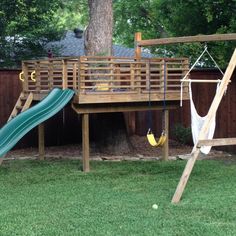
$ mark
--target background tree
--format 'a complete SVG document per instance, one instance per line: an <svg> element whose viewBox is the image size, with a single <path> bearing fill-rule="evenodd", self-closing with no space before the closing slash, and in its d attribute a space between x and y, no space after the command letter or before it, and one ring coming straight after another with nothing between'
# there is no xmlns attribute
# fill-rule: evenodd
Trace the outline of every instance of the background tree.
<svg viewBox="0 0 236 236"><path fill-rule="evenodd" d="M88 0L89 10L89 23L87 29L86 27L85 36L85 51L86 55L111 55L112 53L112 43L113 21L113 17L112 0L105 0L101 1L97 0Z"/></svg>
<svg viewBox="0 0 236 236"><path fill-rule="evenodd" d="M216 1L206 0L187 1L179 0L134 0L124 1L120 0L116 0L114 4L115 18L114 38L119 42L131 46L133 45L133 36L134 32L141 31L144 38L151 38L172 37L202 34L228 33L232 33L236 31L236 20L235 16L236 12L236 7L235 0L214 0ZM183 56L190 57L194 61L199 54L203 47L198 43L193 44L183 44L171 46L157 47L150 48L152 52L162 56ZM209 43L209 49L222 67L225 67L228 62L233 50L235 46L235 42L221 42L219 43Z"/></svg>
<svg viewBox="0 0 236 236"><path fill-rule="evenodd" d="M99 55L103 56L108 55L108 56L112 55L112 43L113 21L113 15L112 0L88 0L89 12L89 23L87 28L85 32L85 49L86 55ZM102 149L103 152L107 150L111 151L115 154L116 152L121 153L121 151L128 152L130 147L129 140L127 136L124 118L123 113L108 113L104 114L93 114L90 116L92 121L91 124L91 136L96 142L97 148Z"/></svg>
<svg viewBox="0 0 236 236"><path fill-rule="evenodd" d="M0 67L13 67L20 66L21 60L26 59L30 59L48 56L44 46L50 41L59 39L66 30L76 28L78 25L87 23L87 16L88 8L86 0L52 0L48 1L44 0L30 0L32 1L24 0L1 0L0 9Z"/></svg>
<svg viewBox="0 0 236 236"><path fill-rule="evenodd" d="M1 25L0 30L0 41L1 45L0 50L1 60L2 66L15 66L20 63L21 60L31 58L35 56L45 56L46 54L42 47L50 40L55 39L58 35L58 31L57 27L56 20L54 13L58 8L62 6L61 2L59 0L43 1L34 0L30 1L24 0L14 0L10 1L6 0L2 0L0 6L0 21Z"/></svg>

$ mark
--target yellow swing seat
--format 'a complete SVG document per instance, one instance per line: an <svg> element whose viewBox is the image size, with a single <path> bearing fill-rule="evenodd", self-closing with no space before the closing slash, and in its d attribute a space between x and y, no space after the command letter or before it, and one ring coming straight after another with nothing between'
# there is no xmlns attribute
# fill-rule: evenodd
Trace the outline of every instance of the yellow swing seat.
<svg viewBox="0 0 236 236"><path fill-rule="evenodd" d="M166 141L166 137L167 138L165 134L164 129L161 135L158 140L157 142L154 136L154 135L150 129L149 129L147 133L147 138L150 145L155 147L159 147L163 146Z"/></svg>

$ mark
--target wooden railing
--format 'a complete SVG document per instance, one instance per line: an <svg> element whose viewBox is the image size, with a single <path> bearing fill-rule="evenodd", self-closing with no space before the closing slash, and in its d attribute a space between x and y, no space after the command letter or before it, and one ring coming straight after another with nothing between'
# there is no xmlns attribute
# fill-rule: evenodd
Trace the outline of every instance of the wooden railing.
<svg viewBox="0 0 236 236"><path fill-rule="evenodd" d="M27 91L48 91L55 87L77 89L78 85L78 74L79 58L69 58L63 59L57 58L59 59L42 60L38 60L22 61L22 65L24 77L23 89ZM32 73L35 73L35 82L31 78Z"/></svg>
<svg viewBox="0 0 236 236"><path fill-rule="evenodd" d="M135 60L135 58L100 57L92 57L82 56L78 58L59 58L44 60L39 60L23 61L22 65L24 76L23 90L28 91L34 91L39 92L44 91L48 91L56 87L74 89L79 94L94 93L98 92L108 94L117 92L134 93L145 93L162 92L170 93L180 91L180 81L188 71L189 65L188 59L184 58L158 58ZM34 82L32 79L32 74L35 80Z"/></svg>

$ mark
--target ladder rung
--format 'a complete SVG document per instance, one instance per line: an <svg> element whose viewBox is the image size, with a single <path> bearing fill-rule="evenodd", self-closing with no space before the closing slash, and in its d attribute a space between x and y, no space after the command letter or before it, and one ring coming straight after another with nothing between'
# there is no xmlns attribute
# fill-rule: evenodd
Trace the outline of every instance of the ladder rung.
<svg viewBox="0 0 236 236"><path fill-rule="evenodd" d="M24 107L20 106L16 106L17 111L18 110L20 110Z"/></svg>

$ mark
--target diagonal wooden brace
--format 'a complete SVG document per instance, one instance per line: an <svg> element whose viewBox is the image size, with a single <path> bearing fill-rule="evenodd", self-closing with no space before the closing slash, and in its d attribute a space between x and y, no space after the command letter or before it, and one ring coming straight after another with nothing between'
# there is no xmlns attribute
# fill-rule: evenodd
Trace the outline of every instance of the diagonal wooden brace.
<svg viewBox="0 0 236 236"><path fill-rule="evenodd" d="M207 115L206 119L199 134L198 140L202 140L206 138L206 135L213 118L216 113L222 98L226 90L229 83L231 77L234 71L236 64L236 49L235 49L230 61L223 78L221 83L214 98L210 108ZM191 157L188 161L183 172L183 173L172 199L172 203L178 203L180 200L191 173L191 172L200 152L200 148L198 144L196 143L193 149Z"/></svg>

